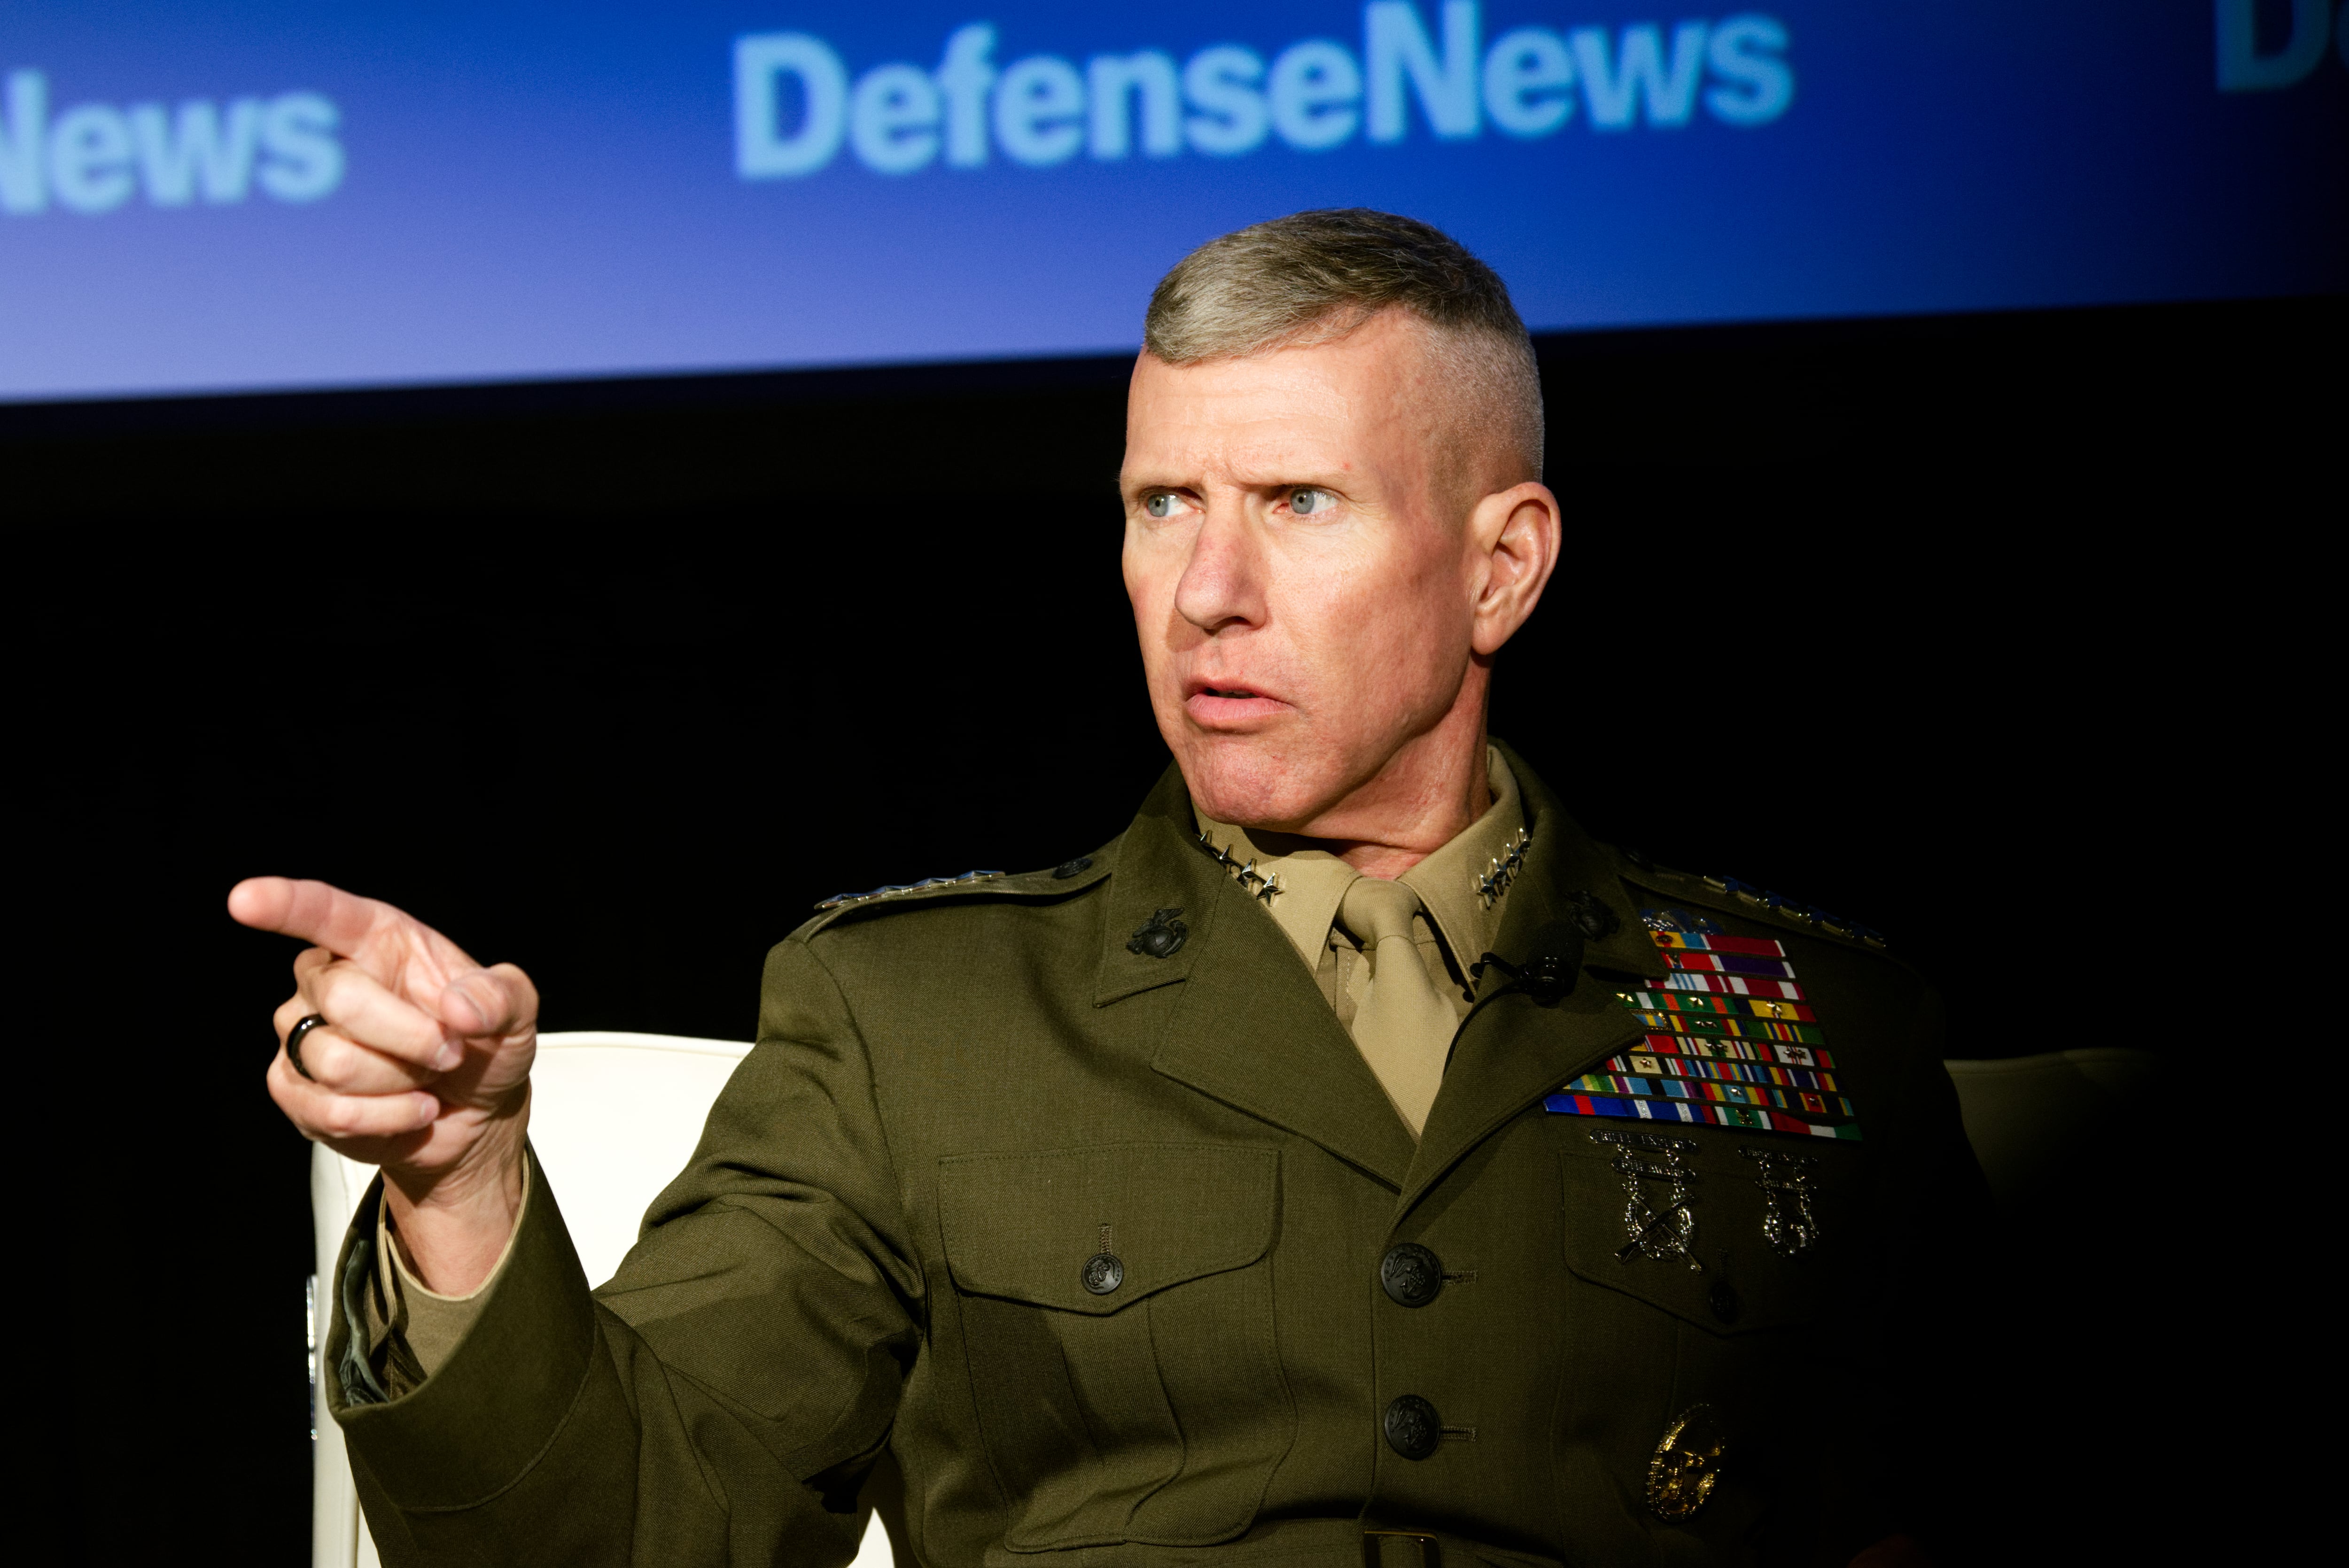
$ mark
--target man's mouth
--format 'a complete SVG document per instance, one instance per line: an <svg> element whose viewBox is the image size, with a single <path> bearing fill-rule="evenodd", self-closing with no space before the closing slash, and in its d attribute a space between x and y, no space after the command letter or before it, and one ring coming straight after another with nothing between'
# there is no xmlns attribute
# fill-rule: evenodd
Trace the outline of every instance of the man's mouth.
<svg viewBox="0 0 2349 1568"><path fill-rule="evenodd" d="M1286 711L1288 704L1252 686L1237 683L1207 684L1203 682L1192 685L1184 703L1195 720L1210 727L1219 727Z"/></svg>

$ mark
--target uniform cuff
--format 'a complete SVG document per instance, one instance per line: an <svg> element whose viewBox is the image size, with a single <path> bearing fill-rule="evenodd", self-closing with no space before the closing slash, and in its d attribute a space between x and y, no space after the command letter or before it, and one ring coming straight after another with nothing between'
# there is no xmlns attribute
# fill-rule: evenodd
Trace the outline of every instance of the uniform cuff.
<svg viewBox="0 0 2349 1568"><path fill-rule="evenodd" d="M386 1201L378 1205L378 1260L389 1258L393 1278L387 1282L405 1309L402 1334L419 1368L427 1379L444 1365L479 1316L512 1256L531 1203L531 1163L525 1162L516 1223L496 1264L484 1281L464 1295L448 1295L429 1290L406 1265Z"/></svg>
<svg viewBox="0 0 2349 1568"><path fill-rule="evenodd" d="M527 1197L505 1254L489 1282L470 1298L433 1298L471 1321L447 1346L445 1361L416 1387L374 1402L342 1378L326 1378L332 1408L355 1461L364 1465L392 1503L405 1509L436 1510L470 1507L502 1491L524 1473L560 1428L585 1377L596 1331L588 1287L556 1202L532 1151L524 1176ZM344 1367L351 1330L341 1300L326 1348L330 1366ZM353 1226L336 1277L347 1278L356 1247L375 1251L375 1226ZM402 1279L411 1325L419 1301L429 1294ZM360 1212L379 1198L380 1176Z"/></svg>

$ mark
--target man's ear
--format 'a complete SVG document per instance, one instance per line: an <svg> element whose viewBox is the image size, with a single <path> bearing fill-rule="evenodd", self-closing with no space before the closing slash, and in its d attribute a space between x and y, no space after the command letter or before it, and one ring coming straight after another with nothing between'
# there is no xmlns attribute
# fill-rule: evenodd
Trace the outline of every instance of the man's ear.
<svg viewBox="0 0 2349 1568"><path fill-rule="evenodd" d="M1499 650L1532 614L1557 563L1562 539L1561 511L1555 495L1543 484L1528 481L1482 498L1472 512L1467 531L1474 588L1472 645L1476 655L1489 656Z"/></svg>

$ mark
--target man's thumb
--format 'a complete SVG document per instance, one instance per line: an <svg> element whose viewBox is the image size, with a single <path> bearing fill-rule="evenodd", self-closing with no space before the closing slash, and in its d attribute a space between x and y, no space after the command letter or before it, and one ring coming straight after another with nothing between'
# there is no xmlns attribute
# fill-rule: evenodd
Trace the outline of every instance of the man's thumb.
<svg viewBox="0 0 2349 1568"><path fill-rule="evenodd" d="M438 1008L441 1021L462 1037L474 1037L502 1034L512 1028L515 1006L496 976L486 970L475 970L454 978L443 990Z"/></svg>

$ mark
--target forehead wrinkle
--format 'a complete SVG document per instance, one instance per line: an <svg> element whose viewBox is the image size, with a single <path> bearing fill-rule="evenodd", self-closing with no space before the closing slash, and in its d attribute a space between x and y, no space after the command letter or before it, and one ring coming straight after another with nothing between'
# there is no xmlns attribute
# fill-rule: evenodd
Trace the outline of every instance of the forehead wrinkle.
<svg viewBox="0 0 2349 1568"><path fill-rule="evenodd" d="M1149 396L1133 410L1126 475L1130 482L1181 483L1210 477L1246 487L1357 480L1365 473L1390 485L1409 480L1392 471L1397 459L1408 466L1435 432L1419 430L1412 415L1436 379L1423 352L1408 352L1404 365L1371 368L1355 355L1332 356L1319 344L1178 367L1155 365Z"/></svg>
<svg viewBox="0 0 2349 1568"><path fill-rule="evenodd" d="M1268 409L1237 428L1225 421L1193 421L1175 433L1164 431L1134 454L1134 470L1179 469L1185 477L1247 486L1266 486L1335 478L1353 472L1357 465L1342 430L1318 419L1303 420L1280 411Z"/></svg>
<svg viewBox="0 0 2349 1568"><path fill-rule="evenodd" d="M1299 430L1290 422L1277 429L1237 433L1216 452L1216 470L1225 480L1240 486L1259 487L1323 480L1335 482L1355 473L1358 462L1344 440L1332 438L1332 432L1311 429Z"/></svg>

